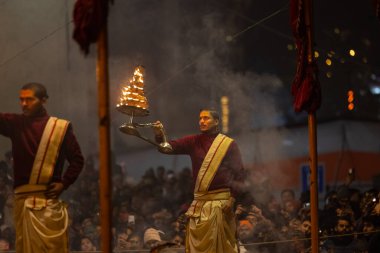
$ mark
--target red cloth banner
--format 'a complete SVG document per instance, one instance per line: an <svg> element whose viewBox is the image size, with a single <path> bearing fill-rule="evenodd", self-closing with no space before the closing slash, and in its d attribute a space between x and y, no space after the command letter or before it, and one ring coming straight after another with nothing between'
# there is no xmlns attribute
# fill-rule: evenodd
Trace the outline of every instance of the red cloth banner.
<svg viewBox="0 0 380 253"><path fill-rule="evenodd" d="M298 112L304 111L312 113L319 109L321 102L321 90L318 75L318 67L313 56L311 56L312 61L308 61L308 47L314 43L309 41L311 36L308 36L305 20L305 0L290 0L290 21L297 49L297 66L295 76L292 85L291 92L294 98L293 105L295 111Z"/></svg>
<svg viewBox="0 0 380 253"><path fill-rule="evenodd" d="M90 43L96 43L101 27L106 24L108 13L108 5L111 0L77 0L74 7L73 17L74 21L74 26L73 39L78 42L82 51L87 55L89 52Z"/></svg>
<svg viewBox="0 0 380 253"><path fill-rule="evenodd" d="M375 9L375 14L380 20L380 0L374 0L372 1Z"/></svg>

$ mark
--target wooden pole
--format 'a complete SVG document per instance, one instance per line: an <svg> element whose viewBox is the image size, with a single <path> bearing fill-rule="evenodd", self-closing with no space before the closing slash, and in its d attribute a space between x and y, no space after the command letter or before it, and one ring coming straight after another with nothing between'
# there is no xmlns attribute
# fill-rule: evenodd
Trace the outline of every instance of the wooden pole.
<svg viewBox="0 0 380 253"><path fill-rule="evenodd" d="M318 170L317 140L316 117L315 112L309 112L308 115L309 146L310 172L310 197L311 219L311 247L312 253L319 253L319 235L318 212ZM308 39L307 52L307 56L308 64L312 64L314 55L313 44L313 4L313 0L305 0L305 22L307 35Z"/></svg>
<svg viewBox="0 0 380 253"><path fill-rule="evenodd" d="M111 213L111 186L110 173L111 169L110 154L110 125L109 102L108 52L107 29L107 24L104 24L101 29L97 43L97 60L96 73L98 85L98 105L99 127L99 176L100 180L99 184L100 192L100 207L101 239L101 248L103 253L112 253Z"/></svg>

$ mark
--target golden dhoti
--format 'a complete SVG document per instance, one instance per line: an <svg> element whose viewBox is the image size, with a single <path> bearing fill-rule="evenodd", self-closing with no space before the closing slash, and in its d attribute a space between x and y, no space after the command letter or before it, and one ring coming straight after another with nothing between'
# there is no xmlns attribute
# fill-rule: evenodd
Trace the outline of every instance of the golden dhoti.
<svg viewBox="0 0 380 253"><path fill-rule="evenodd" d="M16 252L21 253L68 253L68 238L67 234L68 220L68 216L66 207L64 203L56 199L46 199L42 193L15 193L14 218L16 230Z"/></svg>
<svg viewBox="0 0 380 253"><path fill-rule="evenodd" d="M212 191L205 193L196 193L192 204L186 214L189 218L189 222L187 226L186 241L186 253L234 253L238 252L238 249L236 237L236 226L235 217L232 211L228 212L223 212L223 208L229 199L230 195L229 191L220 190L222 191Z"/></svg>

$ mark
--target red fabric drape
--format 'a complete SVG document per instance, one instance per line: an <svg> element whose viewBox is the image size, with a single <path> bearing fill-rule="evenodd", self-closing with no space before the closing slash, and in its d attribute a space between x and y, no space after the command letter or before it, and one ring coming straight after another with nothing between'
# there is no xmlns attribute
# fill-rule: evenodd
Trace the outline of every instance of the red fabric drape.
<svg viewBox="0 0 380 253"><path fill-rule="evenodd" d="M108 5L111 0L77 0L74 7L73 17L74 21L74 29L73 36L74 40L78 42L82 51L86 54L90 53L89 52L89 48L91 43L96 43L101 27L106 24L108 13Z"/></svg>
<svg viewBox="0 0 380 253"><path fill-rule="evenodd" d="M372 0L375 10L376 17L377 16L380 20L380 0Z"/></svg>
<svg viewBox="0 0 380 253"><path fill-rule="evenodd" d="M307 28L305 22L305 5L304 0L290 0L290 21L297 48L297 66L295 76L292 85L291 91L294 98L293 105L295 111L298 112L302 111L315 112L320 107L321 101L321 90L318 75L318 67L313 56L311 62L308 61L308 46L314 43L309 41L310 37L307 33Z"/></svg>

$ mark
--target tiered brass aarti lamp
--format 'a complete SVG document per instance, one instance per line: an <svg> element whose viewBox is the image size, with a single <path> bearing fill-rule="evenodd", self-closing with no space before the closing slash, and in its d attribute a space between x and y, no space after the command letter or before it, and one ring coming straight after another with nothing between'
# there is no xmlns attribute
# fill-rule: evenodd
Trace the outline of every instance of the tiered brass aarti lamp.
<svg viewBox="0 0 380 253"><path fill-rule="evenodd" d="M167 141L165 135L163 141L163 142L159 144L152 140L140 134L137 128L150 128L155 126L155 123L139 123L133 122L134 116L139 117L148 116L149 112L148 107L149 107L147 99L144 94L144 67L140 65L135 68L133 78L129 82L129 84L125 85L122 89L120 97L120 101L117 105L117 109L121 112L130 116L129 122L122 124L119 128L122 132L126 134L135 136L144 140L158 147L162 150L171 150L171 146Z"/></svg>

